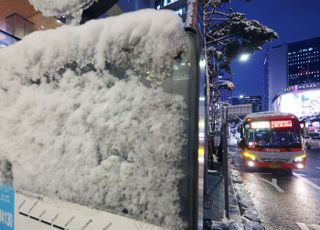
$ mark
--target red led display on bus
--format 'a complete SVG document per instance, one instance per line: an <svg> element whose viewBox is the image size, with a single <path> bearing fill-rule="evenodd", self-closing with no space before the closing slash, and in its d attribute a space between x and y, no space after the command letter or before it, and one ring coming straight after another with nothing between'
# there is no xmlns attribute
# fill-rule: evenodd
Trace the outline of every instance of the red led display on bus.
<svg viewBox="0 0 320 230"><path fill-rule="evenodd" d="M284 120L282 121L271 121L271 128L281 128L292 127L292 121L290 120Z"/></svg>

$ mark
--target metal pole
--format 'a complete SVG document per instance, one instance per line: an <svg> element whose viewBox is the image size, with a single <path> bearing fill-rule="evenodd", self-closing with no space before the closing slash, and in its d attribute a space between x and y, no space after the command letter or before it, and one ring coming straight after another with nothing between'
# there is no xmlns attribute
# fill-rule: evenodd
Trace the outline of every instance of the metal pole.
<svg viewBox="0 0 320 230"><path fill-rule="evenodd" d="M223 125L222 129L223 133L222 143L223 153L222 161L222 166L224 181L224 186L225 204L225 208L226 216L229 220L229 184L228 165L228 154L227 139L228 135L227 122L228 113L227 106L223 106Z"/></svg>

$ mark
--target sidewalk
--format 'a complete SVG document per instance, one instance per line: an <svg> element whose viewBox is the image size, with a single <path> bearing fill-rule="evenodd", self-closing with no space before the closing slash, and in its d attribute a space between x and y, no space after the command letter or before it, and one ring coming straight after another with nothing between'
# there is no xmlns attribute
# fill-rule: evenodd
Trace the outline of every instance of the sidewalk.
<svg viewBox="0 0 320 230"><path fill-rule="evenodd" d="M223 219L225 215L224 206L225 199L224 198L224 178L216 171L209 170L208 175L208 189L206 197L205 195L204 206L204 219L212 220L215 221L219 221Z"/></svg>
<svg viewBox="0 0 320 230"><path fill-rule="evenodd" d="M228 148L229 156L229 219L226 218L225 211L224 184L224 178L216 171L208 171L208 190L204 205L204 213L205 225L204 229L209 230L222 230L226 229L235 230L263 230L264 228L261 223L261 221L249 195L246 190L239 172L231 162L232 162L230 151L234 151L235 150L234 146Z"/></svg>

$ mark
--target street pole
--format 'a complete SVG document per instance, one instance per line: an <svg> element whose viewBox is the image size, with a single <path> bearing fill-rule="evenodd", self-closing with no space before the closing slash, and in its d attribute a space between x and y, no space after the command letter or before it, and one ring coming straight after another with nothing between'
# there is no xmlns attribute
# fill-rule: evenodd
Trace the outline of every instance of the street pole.
<svg viewBox="0 0 320 230"><path fill-rule="evenodd" d="M223 115L222 134L222 147L223 151L222 158L222 169L224 180L224 190L225 204L225 208L226 216L229 220L229 184L228 165L228 148L227 144L228 132L227 124L228 112L228 108L227 106L223 106Z"/></svg>

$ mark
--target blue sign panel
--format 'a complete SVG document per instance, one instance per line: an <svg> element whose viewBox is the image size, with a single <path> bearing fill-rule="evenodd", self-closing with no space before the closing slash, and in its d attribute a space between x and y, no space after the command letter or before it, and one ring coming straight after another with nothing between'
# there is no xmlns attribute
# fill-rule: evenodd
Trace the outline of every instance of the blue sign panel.
<svg viewBox="0 0 320 230"><path fill-rule="evenodd" d="M3 230L13 230L14 228L14 190L10 186L4 185L0 185L0 229Z"/></svg>

